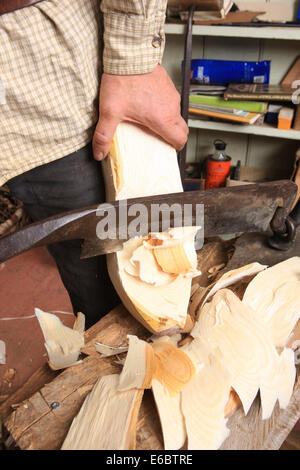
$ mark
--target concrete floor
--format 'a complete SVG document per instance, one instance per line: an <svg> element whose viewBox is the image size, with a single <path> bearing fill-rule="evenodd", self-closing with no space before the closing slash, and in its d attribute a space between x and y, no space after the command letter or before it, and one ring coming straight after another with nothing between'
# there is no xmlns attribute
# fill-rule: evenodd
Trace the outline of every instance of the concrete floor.
<svg viewBox="0 0 300 470"><path fill-rule="evenodd" d="M0 265L0 339L6 343L6 365L0 365L0 398L12 393L22 385L30 376L36 370L46 361L46 351L44 345L43 337L40 327L36 318L25 318L34 315L34 308L38 307L46 311L55 311L72 312L71 304L67 293L61 281L55 264L48 252L45 248L36 248ZM57 314L66 326L73 326L75 315ZM17 318L10 320L6 318Z"/></svg>

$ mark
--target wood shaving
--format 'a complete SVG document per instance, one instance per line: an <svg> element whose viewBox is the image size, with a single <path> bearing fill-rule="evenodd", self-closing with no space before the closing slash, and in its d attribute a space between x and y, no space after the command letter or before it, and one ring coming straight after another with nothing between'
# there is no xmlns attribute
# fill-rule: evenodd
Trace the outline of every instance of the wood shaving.
<svg viewBox="0 0 300 470"><path fill-rule="evenodd" d="M112 346L106 345L102 343L96 342L94 345L96 351L100 353L102 358L103 357L108 357L117 355L125 352L128 351L128 346Z"/></svg>
<svg viewBox="0 0 300 470"><path fill-rule="evenodd" d="M0 364L4 365L5 363L6 365L6 345L4 341L2 340L0 340Z"/></svg>

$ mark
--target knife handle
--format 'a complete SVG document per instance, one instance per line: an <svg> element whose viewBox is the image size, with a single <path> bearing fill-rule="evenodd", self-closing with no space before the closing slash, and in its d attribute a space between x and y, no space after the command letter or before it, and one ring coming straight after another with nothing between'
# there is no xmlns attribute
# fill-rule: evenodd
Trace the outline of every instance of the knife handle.
<svg viewBox="0 0 300 470"><path fill-rule="evenodd" d="M84 239L85 237L84 224L82 224L83 218L93 212L93 208L89 208L87 209L71 211L58 216L56 215L38 222L33 223L9 235L0 238L0 263L1 263L30 249L41 246L51 244L56 242L74 239ZM75 224L77 220L79 223Z"/></svg>

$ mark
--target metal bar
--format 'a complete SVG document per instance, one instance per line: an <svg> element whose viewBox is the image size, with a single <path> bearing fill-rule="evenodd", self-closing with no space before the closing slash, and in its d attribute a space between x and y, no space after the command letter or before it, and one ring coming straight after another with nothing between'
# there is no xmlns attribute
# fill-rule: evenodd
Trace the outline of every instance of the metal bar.
<svg viewBox="0 0 300 470"><path fill-rule="evenodd" d="M188 122L188 116L189 98L191 66L192 48L192 35L193 19L195 8L194 4L189 8L189 12L187 22L187 27L185 41L184 68L182 78L181 101L181 114L186 123ZM184 147L178 154L178 160L182 182L184 184L185 172L186 157L187 143Z"/></svg>

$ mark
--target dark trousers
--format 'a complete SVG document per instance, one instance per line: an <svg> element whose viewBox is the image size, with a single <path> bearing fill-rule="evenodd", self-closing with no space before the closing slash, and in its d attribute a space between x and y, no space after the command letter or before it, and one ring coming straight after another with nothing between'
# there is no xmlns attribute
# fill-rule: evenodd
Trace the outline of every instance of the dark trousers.
<svg viewBox="0 0 300 470"><path fill-rule="evenodd" d="M33 221L37 221L59 213L100 203L105 202L104 184L101 169L101 164L93 159L92 148L90 144L82 149L60 159L29 171L10 180L7 184L13 194L24 203L24 208ZM55 260L63 283L69 294L75 315L79 310L86 315L86 328L90 327L119 303L120 301L109 278L106 265L106 256L101 256L80 260L81 239L48 245L48 249Z"/></svg>

